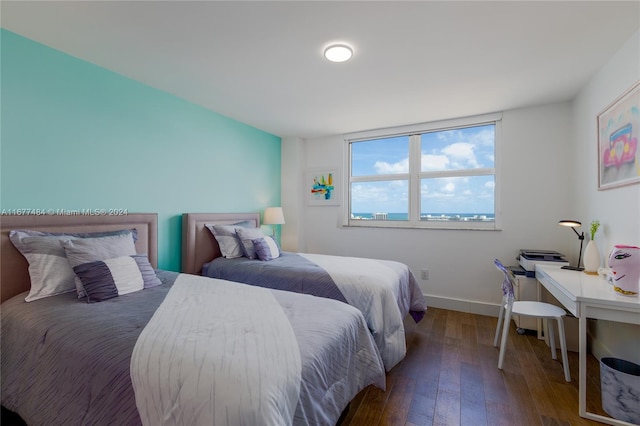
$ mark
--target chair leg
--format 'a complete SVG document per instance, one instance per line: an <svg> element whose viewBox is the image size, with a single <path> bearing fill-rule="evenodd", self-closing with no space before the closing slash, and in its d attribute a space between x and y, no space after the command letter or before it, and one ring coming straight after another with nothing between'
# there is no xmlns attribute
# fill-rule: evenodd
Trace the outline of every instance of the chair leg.
<svg viewBox="0 0 640 426"><path fill-rule="evenodd" d="M557 318L558 325L559 335L563 365L565 375L565 379L567 382L571 382L570 371L568 361L566 340L563 320L562 316Z"/></svg>
<svg viewBox="0 0 640 426"><path fill-rule="evenodd" d="M502 330L502 336L499 355L498 368L502 369L507 342L509 331L511 312L510 308L505 310L503 329Z"/></svg>
<svg viewBox="0 0 640 426"><path fill-rule="evenodd" d="M549 319L545 318L545 320L547 323L547 327L549 339L549 343L552 357L552 359L556 360L557 358L555 340L555 334L553 324L549 324Z"/></svg>
<svg viewBox="0 0 640 426"><path fill-rule="evenodd" d="M498 342L500 335L504 312L504 303L502 303L500 307L500 308L495 334L493 346L496 347L498 346Z"/></svg>

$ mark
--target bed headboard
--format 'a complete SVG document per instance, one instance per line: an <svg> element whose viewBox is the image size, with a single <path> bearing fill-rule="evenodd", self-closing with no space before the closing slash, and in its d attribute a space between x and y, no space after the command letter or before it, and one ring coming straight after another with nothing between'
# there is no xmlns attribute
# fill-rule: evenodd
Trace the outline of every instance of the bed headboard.
<svg viewBox="0 0 640 426"><path fill-rule="evenodd" d="M184 213L182 223L182 253L181 272L186 273L200 275L203 264L221 256L219 245L211 233L205 226L205 224L213 224L228 225L243 221L253 221L256 227L260 227L260 217L259 213Z"/></svg>
<svg viewBox="0 0 640 426"><path fill-rule="evenodd" d="M12 215L0 216L0 301L4 301L13 296L30 289L30 281L27 261L13 245L9 239L9 232L14 229L24 229L48 232L100 232L134 228L138 230L136 245L137 252L141 254L146 253L153 267L157 269L157 213L131 213L126 215L113 216L63 215Z"/></svg>

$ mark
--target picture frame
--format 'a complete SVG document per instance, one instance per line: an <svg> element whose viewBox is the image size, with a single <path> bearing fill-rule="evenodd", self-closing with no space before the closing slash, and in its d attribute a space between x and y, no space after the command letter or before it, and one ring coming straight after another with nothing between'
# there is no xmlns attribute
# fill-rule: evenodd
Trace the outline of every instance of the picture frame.
<svg viewBox="0 0 640 426"><path fill-rule="evenodd" d="M306 176L305 189L308 206L336 206L340 204L340 190L338 168L327 168L309 169Z"/></svg>
<svg viewBox="0 0 640 426"><path fill-rule="evenodd" d="M633 184L640 182L640 147L638 147L640 136L640 80L617 98L601 112L597 115L598 155L598 190L603 190Z"/></svg>

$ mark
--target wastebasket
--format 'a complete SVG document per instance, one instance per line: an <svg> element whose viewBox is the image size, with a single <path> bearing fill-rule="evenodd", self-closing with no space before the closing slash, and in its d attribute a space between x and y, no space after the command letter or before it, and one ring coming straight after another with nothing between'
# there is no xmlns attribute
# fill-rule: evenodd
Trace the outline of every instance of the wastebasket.
<svg viewBox="0 0 640 426"><path fill-rule="evenodd" d="M603 357L600 361L601 391L602 404L604 411L612 417L616 419L640 425L640 365L620 359L609 357Z"/></svg>

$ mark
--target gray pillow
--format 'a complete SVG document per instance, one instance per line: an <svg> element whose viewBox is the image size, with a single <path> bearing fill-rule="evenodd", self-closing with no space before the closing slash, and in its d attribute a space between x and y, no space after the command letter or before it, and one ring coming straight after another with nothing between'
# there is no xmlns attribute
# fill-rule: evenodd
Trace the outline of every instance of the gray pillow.
<svg viewBox="0 0 640 426"><path fill-rule="evenodd" d="M244 222L239 222L229 225L205 224L205 226L211 232L218 243L222 256L226 258L238 258L243 256L243 252L240 241L236 233L237 229L242 228L251 228L255 224L251 221L242 221Z"/></svg>
<svg viewBox="0 0 640 426"><path fill-rule="evenodd" d="M157 286L161 284L148 260L147 255L133 255L85 263L72 268L81 281L89 303L98 302L144 289Z"/></svg>
<svg viewBox="0 0 640 426"><path fill-rule="evenodd" d="M75 290L77 291L74 279L74 273L66 257L65 252L59 241L75 239L90 238L119 235L130 235L134 241L137 237L137 231L133 229L122 230L92 233L54 233L30 230L11 230L9 234L10 241L21 253L29 264L29 272L31 284L30 291L25 300L27 302Z"/></svg>
<svg viewBox="0 0 640 426"><path fill-rule="evenodd" d="M77 239L61 241L63 247L68 261L72 269L82 264L125 256L136 255L136 250L132 235L119 235L96 238ZM79 298L86 296L80 279L76 273L75 280L75 285Z"/></svg>
<svg viewBox="0 0 640 426"><path fill-rule="evenodd" d="M263 238L259 238L252 240L252 241L257 258L263 261L267 261L272 260L280 256L280 250L276 241L270 236L266 236Z"/></svg>
<svg viewBox="0 0 640 426"><path fill-rule="evenodd" d="M257 257L253 244L253 240L258 239L266 237L260 228L238 228L236 232L240 240L244 256L250 259L256 259Z"/></svg>

